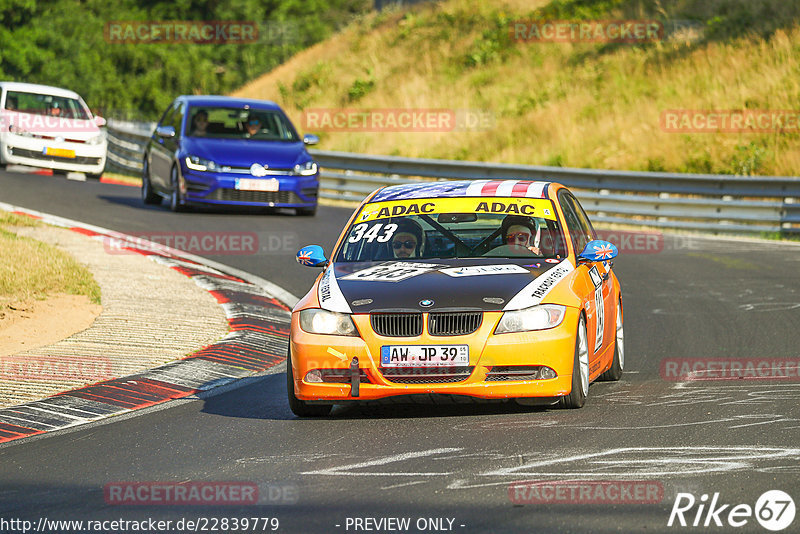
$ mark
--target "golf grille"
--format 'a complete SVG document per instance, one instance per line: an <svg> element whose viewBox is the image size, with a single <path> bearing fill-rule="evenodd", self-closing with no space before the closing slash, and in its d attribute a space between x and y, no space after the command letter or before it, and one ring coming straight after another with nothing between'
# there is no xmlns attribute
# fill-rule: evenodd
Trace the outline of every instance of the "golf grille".
<svg viewBox="0 0 800 534"><path fill-rule="evenodd" d="M210 200L246 202L282 204L294 204L303 203L294 191L251 191L226 188L219 188L210 193L206 198Z"/></svg>

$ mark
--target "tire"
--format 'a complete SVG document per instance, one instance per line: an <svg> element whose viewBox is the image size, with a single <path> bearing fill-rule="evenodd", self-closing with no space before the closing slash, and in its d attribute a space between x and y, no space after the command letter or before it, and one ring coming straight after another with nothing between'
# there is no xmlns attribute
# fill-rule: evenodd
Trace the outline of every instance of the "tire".
<svg viewBox="0 0 800 534"><path fill-rule="evenodd" d="M297 208L295 209L296 215L301 216L315 216L317 210L317 206L315 205L314 207L308 208Z"/></svg>
<svg viewBox="0 0 800 534"><path fill-rule="evenodd" d="M173 165L171 172L170 179L170 183L172 190L169 198L170 208L173 212L182 212L186 210L181 197L177 168Z"/></svg>
<svg viewBox="0 0 800 534"><path fill-rule="evenodd" d="M333 405L324 405L310 404L297 398L295 394L294 387L293 372L291 360L291 353L288 353L286 363L287 390L289 406L292 412L299 417L323 417L329 415L332 409Z"/></svg>
<svg viewBox="0 0 800 534"><path fill-rule="evenodd" d="M87 179L98 180L99 180L102 178L103 174L102 172L98 174L94 174L88 173L86 175Z"/></svg>
<svg viewBox="0 0 800 534"><path fill-rule="evenodd" d="M141 194L142 202L147 205L160 204L162 198L153 191L150 179L149 166L146 158L143 163Z"/></svg>
<svg viewBox="0 0 800 534"><path fill-rule="evenodd" d="M561 407L572 409L580 408L584 405L588 394L589 382L588 339L585 318L581 315L577 329L576 338L571 391L569 395L561 397L560 401Z"/></svg>
<svg viewBox="0 0 800 534"><path fill-rule="evenodd" d="M68 172L69 171L54 169L53 168L52 173L53 175L64 176L66 176Z"/></svg>
<svg viewBox="0 0 800 534"><path fill-rule="evenodd" d="M606 381L618 381L622 376L624 368L624 340L623 323L622 306L621 299L618 303L616 314L616 327L614 355L612 366L599 377L599 380Z"/></svg>

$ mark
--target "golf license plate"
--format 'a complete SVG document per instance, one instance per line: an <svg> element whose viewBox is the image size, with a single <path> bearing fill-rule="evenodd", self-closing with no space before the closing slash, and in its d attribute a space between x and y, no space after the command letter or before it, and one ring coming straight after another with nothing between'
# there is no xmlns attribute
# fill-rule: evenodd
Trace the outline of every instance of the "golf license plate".
<svg viewBox="0 0 800 534"><path fill-rule="evenodd" d="M42 154L46 155L74 159L76 156L75 151L70 149L63 149L59 148L45 147Z"/></svg>
<svg viewBox="0 0 800 534"><path fill-rule="evenodd" d="M469 345L390 345L381 347L381 367L442 367L465 366L469 364Z"/></svg>
<svg viewBox="0 0 800 534"><path fill-rule="evenodd" d="M273 192L279 190L279 181L276 179L268 179L264 180L258 179L237 178L235 182L235 188L239 190L258 191L268 191Z"/></svg>

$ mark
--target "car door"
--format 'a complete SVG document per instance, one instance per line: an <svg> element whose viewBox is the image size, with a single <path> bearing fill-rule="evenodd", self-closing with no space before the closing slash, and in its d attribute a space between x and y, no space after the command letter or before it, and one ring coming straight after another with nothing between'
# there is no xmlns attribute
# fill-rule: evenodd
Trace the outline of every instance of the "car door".
<svg viewBox="0 0 800 534"><path fill-rule="evenodd" d="M150 145L149 162L151 183L158 189L163 191L169 188L169 176L172 160L172 155L170 149L171 143L167 144L167 139L158 135L157 130L162 126L171 126L176 112L179 106L179 102L175 100L167 109L163 115L156 128L151 139Z"/></svg>
<svg viewBox="0 0 800 534"><path fill-rule="evenodd" d="M588 294L582 296L586 305L587 315L587 335L589 343L590 363L590 373L594 374L601 363L599 359L607 343L608 339L606 324L607 310L605 303L608 290L607 283L603 278L605 270L601 262L581 263L578 268L588 274L592 288ZM595 232L576 200L567 190L560 190L558 198L570 236L576 257L583 251L587 243L595 238Z"/></svg>
<svg viewBox="0 0 800 534"><path fill-rule="evenodd" d="M612 344L614 337L614 322L616 309L613 292L613 283L610 276L611 262L594 262L590 268L590 274L596 289L596 305L598 306L600 323L597 327L596 334L595 351L600 353ZM596 239L596 233L588 217L577 199L567 192L566 199L572 208L578 220L578 223L587 239L587 242Z"/></svg>

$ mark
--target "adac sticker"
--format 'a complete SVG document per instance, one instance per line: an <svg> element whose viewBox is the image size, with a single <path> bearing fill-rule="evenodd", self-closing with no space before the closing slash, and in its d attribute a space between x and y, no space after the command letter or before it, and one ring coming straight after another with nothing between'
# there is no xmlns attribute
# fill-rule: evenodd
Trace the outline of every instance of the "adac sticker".
<svg viewBox="0 0 800 534"><path fill-rule="evenodd" d="M364 206L358 216L356 222L362 222L386 218L426 214L453 213L481 213L507 215L520 215L555 220L556 218L552 211L552 204L548 199L510 198L495 199L489 198L435 198L433 199L421 199L372 203Z"/></svg>

